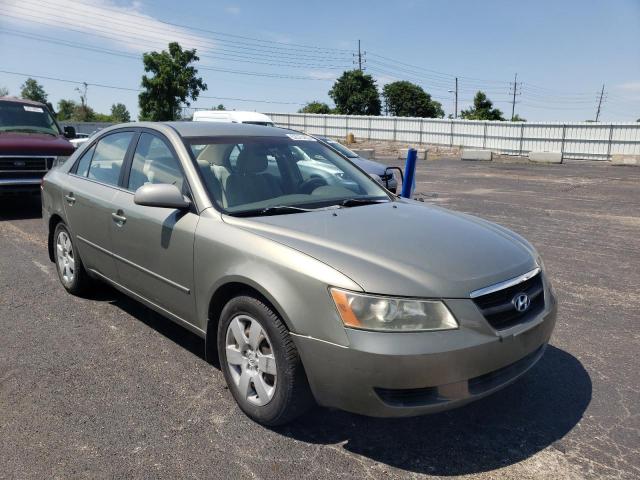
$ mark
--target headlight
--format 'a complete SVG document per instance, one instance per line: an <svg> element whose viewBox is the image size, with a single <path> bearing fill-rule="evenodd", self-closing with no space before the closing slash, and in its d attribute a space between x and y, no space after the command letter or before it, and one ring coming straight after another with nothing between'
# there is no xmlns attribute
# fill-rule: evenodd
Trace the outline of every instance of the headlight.
<svg viewBox="0 0 640 480"><path fill-rule="evenodd" d="M394 332L445 330L458 329L458 323L443 302L439 301L398 298L362 294L331 288L330 292L342 320L346 327Z"/></svg>
<svg viewBox="0 0 640 480"><path fill-rule="evenodd" d="M62 165L68 160L69 156L59 156L55 158L53 162L52 168L54 168Z"/></svg>

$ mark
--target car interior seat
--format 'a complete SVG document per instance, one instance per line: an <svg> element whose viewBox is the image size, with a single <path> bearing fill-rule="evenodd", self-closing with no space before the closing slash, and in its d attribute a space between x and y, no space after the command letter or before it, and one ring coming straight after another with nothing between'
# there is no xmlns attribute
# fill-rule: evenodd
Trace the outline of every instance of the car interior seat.
<svg viewBox="0 0 640 480"><path fill-rule="evenodd" d="M232 206L256 202L279 196L283 193L282 189L275 177L265 172L268 166L268 161L267 152L261 145L249 145L248 143L238 156L235 171L229 175L227 182L226 195L229 206Z"/></svg>

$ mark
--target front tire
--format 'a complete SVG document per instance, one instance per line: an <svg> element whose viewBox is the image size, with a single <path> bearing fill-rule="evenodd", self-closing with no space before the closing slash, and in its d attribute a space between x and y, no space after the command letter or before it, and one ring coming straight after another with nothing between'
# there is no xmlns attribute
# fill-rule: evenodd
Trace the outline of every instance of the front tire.
<svg viewBox="0 0 640 480"><path fill-rule="evenodd" d="M56 265L56 269L60 280L65 289L70 293L76 295L80 295L86 292L89 288L90 280L84 268L76 247L73 242L72 237L65 223L61 222L56 225L53 238L54 246L54 257Z"/></svg>
<svg viewBox="0 0 640 480"><path fill-rule="evenodd" d="M282 319L263 300L251 295L241 295L230 300L223 309L218 327L218 348L220 363L225 379L234 398L242 410L251 418L259 423L270 426L282 425L291 421L308 410L313 403L313 400L298 352Z"/></svg>

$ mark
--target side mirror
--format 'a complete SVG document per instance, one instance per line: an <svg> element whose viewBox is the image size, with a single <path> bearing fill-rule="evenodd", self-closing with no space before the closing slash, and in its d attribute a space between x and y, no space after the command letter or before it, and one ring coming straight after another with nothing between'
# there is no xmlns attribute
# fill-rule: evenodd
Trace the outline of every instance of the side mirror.
<svg viewBox="0 0 640 480"><path fill-rule="evenodd" d="M137 189L134 196L134 203L140 205L153 207L177 209L183 210L190 207L191 202L183 196L179 189L175 185L169 184L146 184Z"/></svg>
<svg viewBox="0 0 640 480"><path fill-rule="evenodd" d="M369 173L369 176L379 184L379 185L384 186L383 182L380 176L376 174L372 173Z"/></svg>
<svg viewBox="0 0 640 480"><path fill-rule="evenodd" d="M74 127L72 126L65 126L63 129L64 135L66 138L71 139L76 138L76 131Z"/></svg>

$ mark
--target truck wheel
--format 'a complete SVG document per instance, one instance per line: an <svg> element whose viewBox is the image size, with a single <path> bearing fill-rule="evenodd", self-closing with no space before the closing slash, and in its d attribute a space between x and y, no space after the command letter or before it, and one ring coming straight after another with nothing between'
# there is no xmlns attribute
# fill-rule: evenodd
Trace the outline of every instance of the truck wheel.
<svg viewBox="0 0 640 480"><path fill-rule="evenodd" d="M259 423L270 426L282 425L291 421L305 412L313 405L313 399L301 361L296 348L283 321L271 308L258 298L251 295L241 295L230 300L223 309L218 328L218 349L221 368L232 395L242 410L251 418Z"/></svg>
<svg viewBox="0 0 640 480"><path fill-rule="evenodd" d="M79 295L86 292L89 288L90 280L85 270L71 236L65 224L61 222L56 225L53 238L54 244L54 255L57 273L62 284L68 292L75 295Z"/></svg>

